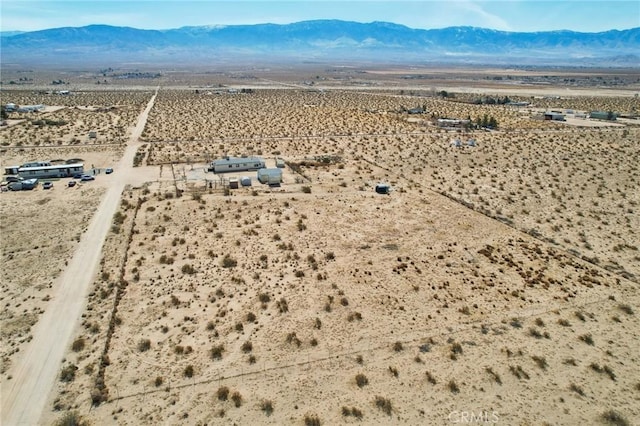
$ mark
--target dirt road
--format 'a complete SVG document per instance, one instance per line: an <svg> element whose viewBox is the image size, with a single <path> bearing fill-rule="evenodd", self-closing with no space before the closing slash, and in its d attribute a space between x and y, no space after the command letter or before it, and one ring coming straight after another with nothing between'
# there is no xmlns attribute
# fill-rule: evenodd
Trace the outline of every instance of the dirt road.
<svg viewBox="0 0 640 426"><path fill-rule="evenodd" d="M135 180L133 160L139 144L138 140L143 130L157 94L157 89L156 94L152 97L144 111L140 115L134 128L131 133L129 143L117 167L110 185L66 269L57 280L55 294L43 315L33 329L33 338L22 355L17 357L15 364L9 373L13 378L2 390L1 426L28 425L39 424L49 396L62 365L64 354L84 309L88 290L98 267L104 241L109 230L123 190L127 184Z"/></svg>

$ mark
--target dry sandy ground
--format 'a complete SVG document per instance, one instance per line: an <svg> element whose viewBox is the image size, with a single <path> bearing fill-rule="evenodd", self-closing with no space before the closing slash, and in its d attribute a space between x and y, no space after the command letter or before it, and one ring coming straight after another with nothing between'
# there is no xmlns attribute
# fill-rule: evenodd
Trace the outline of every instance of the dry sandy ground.
<svg viewBox="0 0 640 426"><path fill-rule="evenodd" d="M64 362L45 423L52 423L70 409L96 424L314 424L365 423L448 424L475 413L501 424L590 424L600 422L604 413L632 422L640 416L638 297L637 206L638 128L580 129L531 120L525 112L497 106L475 106L421 96L282 90L233 95L196 95L191 91L161 90L144 133L141 164L163 164L163 168L144 171L150 184L126 191L114 219L83 317ZM224 154L253 154L284 157L297 172L288 167L283 186L273 191L257 184L225 195L182 177L195 177L203 162ZM430 125L431 116L411 118L400 110L426 104L431 115L463 118L494 114L502 125L499 132L448 132ZM545 108L634 108L637 103L629 91L626 96L536 100ZM390 182L395 190L388 197L375 194L372 186L381 181ZM478 140L476 149L449 147L454 138ZM176 114L182 99L199 113Z"/></svg>

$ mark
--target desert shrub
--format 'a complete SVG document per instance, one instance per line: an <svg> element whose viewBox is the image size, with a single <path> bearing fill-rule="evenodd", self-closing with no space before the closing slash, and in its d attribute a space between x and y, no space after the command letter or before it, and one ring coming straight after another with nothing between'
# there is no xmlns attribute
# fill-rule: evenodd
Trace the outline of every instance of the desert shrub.
<svg viewBox="0 0 640 426"><path fill-rule="evenodd" d="M75 379L75 375L77 368L78 370L77 366L71 364L63 368L60 374L60 381L65 382L71 382Z"/></svg>
<svg viewBox="0 0 640 426"><path fill-rule="evenodd" d="M301 341L297 336L295 332L291 332L287 334L286 341L288 343L293 343L297 345L298 347L300 346L302 342Z"/></svg>
<svg viewBox="0 0 640 426"><path fill-rule="evenodd" d="M243 401L242 398L241 394L237 391L236 391L232 394L231 398L234 403L235 407L239 407L241 406Z"/></svg>
<svg viewBox="0 0 640 426"><path fill-rule="evenodd" d="M634 312L631 306L627 304L620 304L619 306L618 304L618 309L629 315L633 315L634 313Z"/></svg>
<svg viewBox="0 0 640 426"><path fill-rule="evenodd" d="M154 381L155 388L156 387L160 387L163 383L163 378L161 376L157 376Z"/></svg>
<svg viewBox="0 0 640 426"><path fill-rule="evenodd" d="M594 344L594 342L591 334L585 334L580 336L579 335L579 340L580 340L588 344L593 346Z"/></svg>
<svg viewBox="0 0 640 426"><path fill-rule="evenodd" d="M140 352L145 352L149 350L151 346L151 342L150 339L141 339L138 343L137 347Z"/></svg>
<svg viewBox="0 0 640 426"><path fill-rule="evenodd" d="M305 426L320 426L321 422L319 418L316 414L306 414L304 418L304 420Z"/></svg>
<svg viewBox="0 0 640 426"><path fill-rule="evenodd" d="M389 365L388 369L390 372L394 377L398 377L399 375L399 373L396 367L390 366Z"/></svg>
<svg viewBox="0 0 640 426"><path fill-rule="evenodd" d="M532 327L530 328L529 329L529 335L537 339L540 339L544 336L538 330Z"/></svg>
<svg viewBox="0 0 640 426"><path fill-rule="evenodd" d="M277 307L278 308L280 313L284 313L288 312L289 308L288 309L288 304L285 298L283 297L276 303Z"/></svg>
<svg viewBox="0 0 640 426"><path fill-rule="evenodd" d="M247 341L242 344L241 348L244 353L248 353L252 351L252 343L251 341Z"/></svg>
<svg viewBox="0 0 640 426"><path fill-rule="evenodd" d="M259 301L262 303L267 303L271 300L269 294L265 293L261 293L259 296Z"/></svg>
<svg viewBox="0 0 640 426"><path fill-rule="evenodd" d="M492 376L495 382L499 384L503 384L502 383L500 376L496 372L495 373L491 367L486 367L485 370L488 374Z"/></svg>
<svg viewBox="0 0 640 426"><path fill-rule="evenodd" d="M319 329L321 329L322 325L320 318L316 317L314 321L314 328Z"/></svg>
<svg viewBox="0 0 640 426"><path fill-rule="evenodd" d="M522 368L522 367L518 365L519 366L511 366L509 367L510 371L513 375L519 379L523 378L528 380L530 377Z"/></svg>
<svg viewBox="0 0 640 426"><path fill-rule="evenodd" d="M462 354L463 353L463 349L460 343L456 342L453 342L451 346L451 353L454 355Z"/></svg>
<svg viewBox="0 0 640 426"><path fill-rule="evenodd" d="M232 268L236 266L237 266L237 260L233 259L229 254L226 254L222 260L220 265L224 268Z"/></svg>
<svg viewBox="0 0 640 426"><path fill-rule="evenodd" d="M601 415L601 419L606 423L615 426L627 426L630 424L626 418L619 413L613 410L608 410Z"/></svg>
<svg viewBox="0 0 640 426"><path fill-rule="evenodd" d="M191 275L196 273L196 269L191 265L190 264L186 264L182 266L181 270L183 273Z"/></svg>
<svg viewBox="0 0 640 426"><path fill-rule="evenodd" d="M246 317L247 322L255 322L256 318L256 316L253 312L249 312Z"/></svg>
<svg viewBox="0 0 640 426"><path fill-rule="evenodd" d="M377 408L381 410L385 413L390 416L392 413L393 409L392 404L390 400L381 396L376 396L374 401Z"/></svg>
<svg viewBox="0 0 640 426"><path fill-rule="evenodd" d="M569 388L572 391L584 397L585 395L585 393L581 387L577 385L572 383Z"/></svg>
<svg viewBox="0 0 640 426"><path fill-rule="evenodd" d="M362 411L356 407L352 407L350 408L346 406L343 406L341 410L343 416L347 417L349 416L353 416L357 418L358 419L362 419L363 415Z"/></svg>
<svg viewBox="0 0 640 426"><path fill-rule="evenodd" d="M454 380L450 380L447 386L450 391L455 394L459 393L460 390L458 385L457 384Z"/></svg>
<svg viewBox="0 0 640 426"><path fill-rule="evenodd" d="M558 319L558 324L565 327L569 327L571 325L569 321L565 319Z"/></svg>
<svg viewBox="0 0 640 426"><path fill-rule="evenodd" d="M85 339L82 337L78 337L72 344L72 350L75 352L79 352L84 349L85 345Z"/></svg>
<svg viewBox="0 0 640 426"><path fill-rule="evenodd" d="M210 351L212 359L217 360L222 359L222 355L224 351L224 346L223 344L219 344L212 347L211 351Z"/></svg>
<svg viewBox="0 0 640 426"><path fill-rule="evenodd" d="M260 406L261 410L268 416L269 416L273 413L274 409L273 402L270 400L265 400L261 401Z"/></svg>
<svg viewBox="0 0 640 426"><path fill-rule="evenodd" d="M355 380L358 387L361 388L365 386L369 383L368 379L365 374L360 373L355 376Z"/></svg>
<svg viewBox="0 0 640 426"><path fill-rule="evenodd" d="M425 372L427 379L427 381L433 385L437 384L437 382L435 378L429 371Z"/></svg>
<svg viewBox="0 0 640 426"><path fill-rule="evenodd" d="M538 365L538 367L542 369L542 370L546 370L546 369L548 365L545 357L533 356L532 357L533 361Z"/></svg>
<svg viewBox="0 0 640 426"><path fill-rule="evenodd" d="M83 419L77 411L68 411L60 418L54 423L54 426L88 426L90 423Z"/></svg>
<svg viewBox="0 0 640 426"><path fill-rule="evenodd" d="M226 401L228 398L229 392L229 388L225 386L222 386L218 388L216 393L218 400L222 401Z"/></svg>
<svg viewBox="0 0 640 426"><path fill-rule="evenodd" d="M396 352L399 352L403 350L403 346L401 342L400 341L396 341L393 346L393 350Z"/></svg>
<svg viewBox="0 0 640 426"><path fill-rule="evenodd" d="M184 369L183 374L185 377L189 378L193 377L194 373L194 369L192 365L189 365Z"/></svg>
<svg viewBox="0 0 640 426"><path fill-rule="evenodd" d="M310 186L303 186L301 189L303 193L307 193L308 194L312 192Z"/></svg>

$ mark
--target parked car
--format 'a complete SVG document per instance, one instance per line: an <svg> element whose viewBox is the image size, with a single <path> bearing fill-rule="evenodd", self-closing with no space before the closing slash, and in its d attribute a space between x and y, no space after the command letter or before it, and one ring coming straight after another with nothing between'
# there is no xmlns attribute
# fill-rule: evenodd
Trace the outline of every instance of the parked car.
<svg viewBox="0 0 640 426"><path fill-rule="evenodd" d="M82 175L82 173L75 173L73 176L74 179L81 179Z"/></svg>
<svg viewBox="0 0 640 426"><path fill-rule="evenodd" d="M49 182L44 182L43 185L43 189L49 189L53 187L53 183L48 181Z"/></svg>
<svg viewBox="0 0 640 426"><path fill-rule="evenodd" d="M111 168L106 168L105 172L106 174L110 174L113 173L113 169Z"/></svg>
<svg viewBox="0 0 640 426"><path fill-rule="evenodd" d="M76 181L72 180L68 182L68 187L74 187L76 185Z"/></svg>
<svg viewBox="0 0 640 426"><path fill-rule="evenodd" d="M95 180L95 177L93 175L83 174L80 179L82 181L90 181Z"/></svg>

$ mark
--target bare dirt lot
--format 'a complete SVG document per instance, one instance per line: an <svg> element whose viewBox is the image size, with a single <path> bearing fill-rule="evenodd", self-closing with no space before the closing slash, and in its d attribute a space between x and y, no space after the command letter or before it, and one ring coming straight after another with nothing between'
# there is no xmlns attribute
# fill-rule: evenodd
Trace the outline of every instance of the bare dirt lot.
<svg viewBox="0 0 640 426"><path fill-rule="evenodd" d="M501 424L590 424L610 420L631 423L640 416L639 325L638 178L640 128L632 121L616 127L576 127L535 119L535 108L632 113L638 110L637 75L560 73L544 91L554 93L577 84L585 96L537 97L529 89L493 77L512 75L538 83L550 73L487 72L487 77L458 73L475 84L414 70L412 79L398 72L331 70L278 78L278 73L255 70L194 77L191 86L160 89L135 159L148 183L125 190L105 244L102 260L77 329L43 419L51 424L65 416L83 417L96 424L314 424L367 423L446 424L472 412ZM228 190L215 183L220 178L204 171L207 162L224 155L259 155L286 159L285 180L280 187L270 188L253 181L250 187ZM3 252L19 251L25 236L7 225L3 216ZM506 95L529 106L479 103L471 90L455 91L462 86L497 100ZM32 206L45 192L2 194L5 217L21 210L5 196L33 197ZM472 126L456 129L438 128L437 118L470 119ZM16 311L24 301L15 293L2 300ZM598 77L627 84L588 88ZM382 181L392 186L390 195L376 194L373 187ZM497 120L497 129L475 128L484 117ZM438 77L450 85L430 87L429 79ZM27 335L11 335L6 343L17 344ZM47 308L44 302L29 305L30 310ZM172 84L188 78L173 74ZM25 276L39 262L24 266ZM437 94L443 87L454 96ZM47 282L44 275L31 285Z"/></svg>

